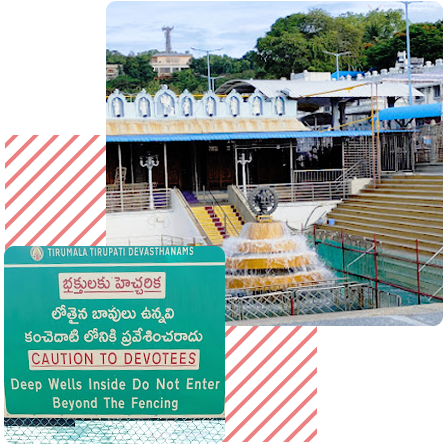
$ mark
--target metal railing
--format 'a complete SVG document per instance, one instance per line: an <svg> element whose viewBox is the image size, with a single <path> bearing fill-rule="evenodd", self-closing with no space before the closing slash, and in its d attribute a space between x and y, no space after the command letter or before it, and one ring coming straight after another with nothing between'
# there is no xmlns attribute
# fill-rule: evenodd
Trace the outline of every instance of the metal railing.
<svg viewBox="0 0 445 448"><path fill-rule="evenodd" d="M331 182L336 180L343 175L344 171L343 169L323 169L319 170L293 170L293 183L314 182Z"/></svg>
<svg viewBox="0 0 445 448"><path fill-rule="evenodd" d="M195 237L191 236L187 237L161 234L149 234L145 235L134 235L136 236L118 238L112 237L107 237L107 246L121 246L123 245L128 246L187 246L208 245L204 237L199 236Z"/></svg>
<svg viewBox="0 0 445 448"><path fill-rule="evenodd" d="M397 294L377 291L368 284L353 282L340 283L338 280L315 285L302 286L274 291L262 293L249 292L244 295L227 295L225 301L225 315L226 321L233 321L302 315L307 315L356 310L371 309L379 307L400 306L402 301Z"/></svg>
<svg viewBox="0 0 445 448"><path fill-rule="evenodd" d="M246 188L247 197L252 190L259 186L267 186L273 189L278 196L279 202L308 202L334 200L339 200L343 199L348 195L350 190L349 181L318 182L289 183L283 184L251 185L247 185Z"/></svg>
<svg viewBox="0 0 445 448"><path fill-rule="evenodd" d="M137 183L133 184L123 184L121 189L121 185L111 184L107 185L106 190L106 209L107 213L150 210L150 193L148 183ZM171 189L153 189L153 205L154 209L167 209L171 207Z"/></svg>
<svg viewBox="0 0 445 448"><path fill-rule="evenodd" d="M334 180L340 182L345 180L348 181L354 178L366 178L368 172L367 165L367 161L362 159L358 161L354 164L348 168L343 170L339 177Z"/></svg>
<svg viewBox="0 0 445 448"><path fill-rule="evenodd" d="M326 261L328 268L335 270L344 276L361 281L367 281L377 289L395 292L403 297L404 305L430 303L436 300L443 301L443 259L441 255L443 248L439 250L430 258L419 254L418 240L414 240L417 249L400 247L398 251L384 243L357 235L352 235L336 230L318 229L313 225L312 234L307 233L310 243L314 245L319 256Z"/></svg>
<svg viewBox="0 0 445 448"><path fill-rule="evenodd" d="M206 245L205 239L202 237L186 237L170 235L161 234L160 237L161 246L187 246L194 245L192 246L202 245Z"/></svg>
<svg viewBox="0 0 445 448"><path fill-rule="evenodd" d="M216 199L210 190L203 190L203 202L208 204L212 206L216 213L216 208L223 217L223 226L225 234L230 235L232 233L238 237L239 233L237 229Z"/></svg>
<svg viewBox="0 0 445 448"><path fill-rule="evenodd" d="M441 123L436 124L430 124L419 127L417 132L413 135L414 142L415 158L415 163L434 163L443 162L443 127Z"/></svg>
<svg viewBox="0 0 445 448"><path fill-rule="evenodd" d="M190 218L201 235L206 245L212 245L212 241L210 239L199 221L182 193L177 187L173 187L173 192L179 200Z"/></svg>
<svg viewBox="0 0 445 448"><path fill-rule="evenodd" d="M419 285L425 277L431 276L432 272L437 271L437 266L443 265L443 245L435 254L422 265L418 264L417 269L418 281ZM433 297L443 297L443 285L442 283L432 294ZM440 254L442 254L442 260L438 259ZM422 275L422 270L424 272Z"/></svg>

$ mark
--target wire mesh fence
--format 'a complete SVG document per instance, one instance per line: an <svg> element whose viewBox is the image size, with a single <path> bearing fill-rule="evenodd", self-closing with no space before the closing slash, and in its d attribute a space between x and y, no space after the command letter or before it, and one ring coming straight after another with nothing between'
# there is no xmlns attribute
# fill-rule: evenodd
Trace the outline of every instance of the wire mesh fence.
<svg viewBox="0 0 445 448"><path fill-rule="evenodd" d="M225 314L226 322L243 320L314 314L369 309L388 306L397 306L400 302L395 295L383 291L377 296L376 291L369 284L352 282L344 282L340 281L329 281L319 285L300 286L292 288L284 288L278 291L241 293L226 295Z"/></svg>
<svg viewBox="0 0 445 448"><path fill-rule="evenodd" d="M387 248L384 244L361 237L322 230L316 230L312 235L308 235L311 243L316 249L321 258L327 262L328 267L340 273L344 276L360 282L367 281L379 290L400 294L402 298L402 305L411 305L443 301L443 262L441 250L433 257L416 254L415 250L397 251Z"/></svg>
<svg viewBox="0 0 445 448"><path fill-rule="evenodd" d="M222 442L225 432L225 423L224 419L211 418L207 419L186 419L182 418L172 419L76 419L54 418L6 418L4 430L5 440L10 443L19 444L35 444L39 443L64 444L72 443L123 444L155 443L166 444L201 444Z"/></svg>

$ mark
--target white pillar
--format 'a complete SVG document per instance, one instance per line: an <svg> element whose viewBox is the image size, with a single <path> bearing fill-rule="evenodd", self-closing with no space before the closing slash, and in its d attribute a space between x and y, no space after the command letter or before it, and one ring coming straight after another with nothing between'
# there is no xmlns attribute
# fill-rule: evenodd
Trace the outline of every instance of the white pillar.
<svg viewBox="0 0 445 448"><path fill-rule="evenodd" d="M235 181L237 187L238 185L238 158L236 142L234 146L235 156Z"/></svg>
<svg viewBox="0 0 445 448"><path fill-rule="evenodd" d="M149 191L149 208L150 210L154 210L155 209L154 202L153 188L152 175L152 166L149 166L148 171Z"/></svg>
<svg viewBox="0 0 445 448"><path fill-rule="evenodd" d="M122 176L122 165L121 148L119 144L118 146L118 150L119 170L119 179L120 197L121 209L122 213L124 209L123 202L123 195Z"/></svg>
<svg viewBox="0 0 445 448"><path fill-rule="evenodd" d="M246 183L246 169L245 154L243 153L241 157L242 171L243 190L244 195L247 196Z"/></svg>
<svg viewBox="0 0 445 448"><path fill-rule="evenodd" d="M165 188L168 189L168 176L167 159L167 146L165 142L164 145L164 162L165 180Z"/></svg>

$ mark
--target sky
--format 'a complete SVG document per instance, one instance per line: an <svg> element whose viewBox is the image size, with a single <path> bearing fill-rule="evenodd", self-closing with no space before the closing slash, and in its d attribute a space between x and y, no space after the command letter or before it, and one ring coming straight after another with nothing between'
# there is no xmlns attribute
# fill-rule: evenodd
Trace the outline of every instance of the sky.
<svg viewBox="0 0 445 448"><path fill-rule="evenodd" d="M152 49L165 50L165 38L161 28L165 26L174 26L171 36L172 50L179 52L189 51L196 57L202 57L204 53L193 51L191 47L208 50L223 49L211 52L217 54L226 54L232 57L241 57L247 52L254 49L257 39L264 36L277 19L298 12L306 13L313 8L322 8L335 17L347 11L367 14L372 8L383 10L405 8L401 2L393 1L368 1L363 1L254 1L219 1L213 2L201 1L119 1L110 3L107 9L107 49L116 50L127 55L131 50L136 53ZM410 3L408 16L411 22L434 22L443 18L442 6L437 2L426 1Z"/></svg>

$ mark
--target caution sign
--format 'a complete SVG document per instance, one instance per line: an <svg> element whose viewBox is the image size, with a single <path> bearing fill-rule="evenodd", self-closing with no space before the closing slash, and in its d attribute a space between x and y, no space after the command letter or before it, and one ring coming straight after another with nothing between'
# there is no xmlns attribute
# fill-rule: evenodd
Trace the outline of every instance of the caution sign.
<svg viewBox="0 0 445 448"><path fill-rule="evenodd" d="M10 417L141 417L220 417L224 415L224 251L216 247L11 247L5 253L4 340L6 415Z"/></svg>

